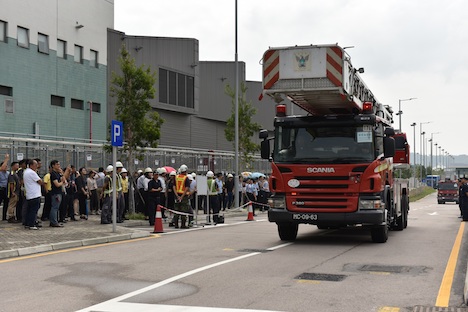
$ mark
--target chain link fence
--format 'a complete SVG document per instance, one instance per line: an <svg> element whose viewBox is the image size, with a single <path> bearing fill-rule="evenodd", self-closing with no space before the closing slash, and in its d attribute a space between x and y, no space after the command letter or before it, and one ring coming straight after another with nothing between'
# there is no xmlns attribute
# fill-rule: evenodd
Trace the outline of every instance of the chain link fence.
<svg viewBox="0 0 468 312"><path fill-rule="evenodd" d="M74 138L36 137L28 137L10 134L3 136L0 132L0 162L4 154L10 154L10 161L18 161L22 159L39 158L43 164L40 174L45 174L50 161L56 159L60 161L64 167L70 164L78 168L83 167L96 170L100 167L105 167L112 162L112 153L107 153L103 147L106 142L99 142L87 143ZM234 172L235 166L235 156L233 152L219 151L211 151L161 146L157 148L145 148L143 160L135 160L133 166L127 163L126 156L122 154L122 150L118 149L117 158L123 162L127 169L131 168L144 170L147 166L154 170L158 167L169 166L177 169L181 164L186 164L191 172L204 175L208 170L225 174ZM239 168L241 172L245 171L258 172L269 174L271 170L269 162L255 155L248 168Z"/></svg>

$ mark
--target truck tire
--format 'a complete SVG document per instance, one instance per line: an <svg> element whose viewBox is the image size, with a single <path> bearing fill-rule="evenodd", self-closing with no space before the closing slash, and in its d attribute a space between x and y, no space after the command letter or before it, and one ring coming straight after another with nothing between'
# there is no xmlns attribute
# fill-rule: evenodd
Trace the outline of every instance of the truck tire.
<svg viewBox="0 0 468 312"><path fill-rule="evenodd" d="M404 230L407 226L408 206L407 197L405 196L404 195L401 199L401 207L402 211L400 216L397 219L397 226L394 228L399 231L400 231Z"/></svg>
<svg viewBox="0 0 468 312"><path fill-rule="evenodd" d="M290 223L283 223L281 224L277 224L278 229L278 233L281 240L286 241L293 241L296 239L298 230L298 224Z"/></svg>
<svg viewBox="0 0 468 312"><path fill-rule="evenodd" d="M408 216L410 208L409 205L409 198L405 196L403 199L403 203L401 204L404 204L405 210L404 229L405 228L407 228L408 224Z"/></svg>
<svg viewBox="0 0 468 312"><path fill-rule="evenodd" d="M371 229L371 233L372 241L375 243L384 243L387 241L388 237L388 228L386 224L384 225L382 225L374 227Z"/></svg>

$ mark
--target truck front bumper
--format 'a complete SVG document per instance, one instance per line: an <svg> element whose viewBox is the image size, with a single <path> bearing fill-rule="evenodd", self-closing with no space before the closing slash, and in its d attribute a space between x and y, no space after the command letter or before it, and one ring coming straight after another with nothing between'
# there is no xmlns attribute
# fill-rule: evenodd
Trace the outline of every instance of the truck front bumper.
<svg viewBox="0 0 468 312"><path fill-rule="evenodd" d="M334 213L309 213L291 212L285 209L280 209L270 208L268 211L268 218L270 222L283 223L299 223L331 225L353 225L357 224L370 225L380 225L385 223L386 218L384 209L366 210L362 210L350 213L342 213L338 212Z"/></svg>

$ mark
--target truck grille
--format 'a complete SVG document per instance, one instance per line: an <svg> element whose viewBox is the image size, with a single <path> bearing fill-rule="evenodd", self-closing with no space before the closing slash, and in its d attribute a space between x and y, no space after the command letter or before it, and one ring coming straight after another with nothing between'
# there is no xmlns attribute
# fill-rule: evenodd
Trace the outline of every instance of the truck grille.
<svg viewBox="0 0 468 312"><path fill-rule="evenodd" d="M296 179L300 181L300 185L292 190L292 194L288 199L288 206L291 211L302 212L316 212L337 211L348 212L355 211L357 208L359 185L351 181L349 176L297 176Z"/></svg>

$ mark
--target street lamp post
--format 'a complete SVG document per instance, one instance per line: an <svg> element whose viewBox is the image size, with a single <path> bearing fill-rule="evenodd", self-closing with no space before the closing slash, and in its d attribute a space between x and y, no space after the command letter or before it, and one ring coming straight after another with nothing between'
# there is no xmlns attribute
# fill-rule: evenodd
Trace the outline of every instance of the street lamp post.
<svg viewBox="0 0 468 312"><path fill-rule="evenodd" d="M402 113L401 106L401 102L406 101L410 101L418 98L409 98L407 99L399 99L399 109L397 114L399 117L399 129L400 133L402 131L401 122L401 117Z"/></svg>
<svg viewBox="0 0 468 312"><path fill-rule="evenodd" d="M440 145L440 143L438 147L439 151L439 160L438 161L440 165L440 170L442 167L442 165L440 157L441 157L441 149L442 149Z"/></svg>
<svg viewBox="0 0 468 312"><path fill-rule="evenodd" d="M424 175L422 169L421 170L421 180L423 180L423 179L426 174L426 167L425 150L426 143L425 140L425 131L421 132L422 140L421 138L422 146L422 158L423 156L421 163L423 169L424 167Z"/></svg>
<svg viewBox="0 0 468 312"><path fill-rule="evenodd" d="M422 166L424 162L423 157L423 141L420 136L420 165ZM420 125L420 132L422 136L422 126L423 124L427 124L432 123L432 121L428 121L426 122L421 122ZM421 182L422 180L422 170L421 168Z"/></svg>
<svg viewBox="0 0 468 312"><path fill-rule="evenodd" d="M417 125L414 121L411 125L413 128L413 136L414 142L413 149L414 162L413 160L414 166L414 172L413 176L415 182L416 180L416 173L417 175L416 168L416 159L417 161L416 154L416 125ZM415 186L416 188L416 185Z"/></svg>
<svg viewBox="0 0 468 312"><path fill-rule="evenodd" d="M438 168L437 153L438 143L434 143L435 147L435 168Z"/></svg>
<svg viewBox="0 0 468 312"><path fill-rule="evenodd" d="M432 173L433 171L433 155L432 151L433 145L432 147L433 141L433 135L436 134L440 134L440 132L434 132L436 133L431 133L431 140L430 138L431 144L431 151L430 162L431 170L431 174L434 174Z"/></svg>

